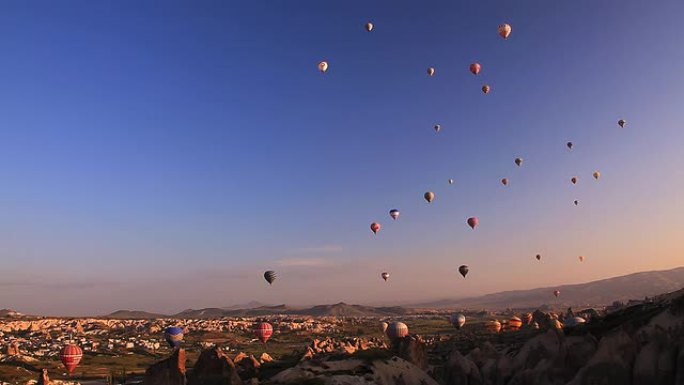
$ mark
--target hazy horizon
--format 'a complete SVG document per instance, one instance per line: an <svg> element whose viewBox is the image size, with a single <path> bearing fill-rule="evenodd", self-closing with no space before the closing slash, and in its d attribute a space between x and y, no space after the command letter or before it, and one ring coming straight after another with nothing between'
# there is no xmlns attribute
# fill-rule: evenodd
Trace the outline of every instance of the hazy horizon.
<svg viewBox="0 0 684 385"><path fill-rule="evenodd" d="M582 282L643 271L668 269L684 265L681 231L684 226L684 150L684 73L684 35L679 33L684 1L666 0L655 5L636 0L513 3L509 1L349 2L154 2L103 3L78 0L67 6L46 1L0 3L0 181L0 306L31 314L94 315L125 308L170 314L188 308L218 307L251 301L276 304L398 304ZM505 21L513 26L510 39L500 39L496 27ZM279 272L272 287L261 276L266 269ZM469 216L479 216L480 225L473 231L465 223ZM430 205L422 199L425 191L435 191L436 199ZM481 62L481 74L470 74L468 64ZM321 59L331 63L326 74L316 70ZM384 226L376 236L368 228L374 220ZM471 267L466 280L457 271L462 263ZM396 222L387 213L393 207L402 211ZM493 90L485 96L479 88L487 82ZM368 20L376 26L370 34L363 29ZM382 270L391 273L387 283L379 277ZM522 168L513 164L516 157L525 158ZM579 175L577 186L568 180Z"/></svg>

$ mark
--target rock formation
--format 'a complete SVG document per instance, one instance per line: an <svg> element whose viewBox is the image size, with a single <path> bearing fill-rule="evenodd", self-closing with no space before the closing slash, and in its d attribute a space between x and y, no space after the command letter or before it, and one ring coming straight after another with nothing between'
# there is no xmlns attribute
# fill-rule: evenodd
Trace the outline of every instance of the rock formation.
<svg viewBox="0 0 684 385"><path fill-rule="evenodd" d="M217 348L202 351L192 371L187 374L187 385L242 385L242 381L238 375L234 363Z"/></svg>
<svg viewBox="0 0 684 385"><path fill-rule="evenodd" d="M170 357L154 364L147 369L143 381L143 385L185 385L186 381L185 374L186 370L185 365L185 350L181 348L176 350Z"/></svg>

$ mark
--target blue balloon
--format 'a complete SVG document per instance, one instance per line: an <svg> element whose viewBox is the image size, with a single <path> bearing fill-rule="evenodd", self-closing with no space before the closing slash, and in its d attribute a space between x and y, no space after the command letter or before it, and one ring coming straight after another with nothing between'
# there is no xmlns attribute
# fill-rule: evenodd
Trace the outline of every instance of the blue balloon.
<svg viewBox="0 0 684 385"><path fill-rule="evenodd" d="M183 340L184 336L183 329L179 327L174 326L166 328L165 333L165 338L166 342L171 346L169 347L175 348L179 347Z"/></svg>

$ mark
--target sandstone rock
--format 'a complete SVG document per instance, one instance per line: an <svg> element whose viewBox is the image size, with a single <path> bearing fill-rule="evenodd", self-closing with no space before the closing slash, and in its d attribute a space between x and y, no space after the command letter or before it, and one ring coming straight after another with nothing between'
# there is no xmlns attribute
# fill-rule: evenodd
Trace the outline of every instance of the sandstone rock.
<svg viewBox="0 0 684 385"><path fill-rule="evenodd" d="M303 362L292 368L287 369L270 378L273 383L298 385L307 382L328 385L439 385L436 381L428 376L425 372L414 365L396 356L389 360L376 360L369 362L353 359L334 361L319 361L311 360Z"/></svg>
<svg viewBox="0 0 684 385"><path fill-rule="evenodd" d="M6 355L11 356L15 356L20 355L20 352L19 345L16 341L12 341L7 345L6 350Z"/></svg>
<svg viewBox="0 0 684 385"><path fill-rule="evenodd" d="M454 349L450 354L449 359L445 366L444 383L451 385L481 385L483 382L478 366L474 362L463 356L459 351Z"/></svg>
<svg viewBox="0 0 684 385"><path fill-rule="evenodd" d="M407 337L400 338L392 342L392 350L395 355L415 365L423 370L427 370L428 361L427 348L424 342L419 337L413 336L405 336Z"/></svg>
<svg viewBox="0 0 684 385"><path fill-rule="evenodd" d="M215 348L202 351L193 369L188 375L187 385L241 385L242 381L238 375L234 363L218 349Z"/></svg>
<svg viewBox="0 0 684 385"><path fill-rule="evenodd" d="M185 350L181 348L177 350L168 358L154 364L147 369L143 381L143 385L185 385L185 369Z"/></svg>
<svg viewBox="0 0 684 385"><path fill-rule="evenodd" d="M597 351L586 366L579 371L575 377L568 385L600 384L611 385L627 385L632 384L632 366L634 362L636 354L637 346L635 342L625 331L620 329L602 338L599 343Z"/></svg>
<svg viewBox="0 0 684 385"><path fill-rule="evenodd" d="M675 381L676 369L677 349L673 345L667 333L662 329L655 329L652 334L648 336L649 341L640 348L635 360L633 371L633 385L639 385L666 384L671 384Z"/></svg>
<svg viewBox="0 0 684 385"><path fill-rule="evenodd" d="M42 369L42 371L37 381L37 385L50 385L50 382L47 369Z"/></svg>

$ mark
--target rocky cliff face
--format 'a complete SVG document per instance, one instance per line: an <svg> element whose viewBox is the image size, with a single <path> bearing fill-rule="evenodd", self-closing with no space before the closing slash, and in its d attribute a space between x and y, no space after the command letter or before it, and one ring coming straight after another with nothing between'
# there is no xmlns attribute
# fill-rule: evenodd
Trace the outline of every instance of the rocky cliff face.
<svg viewBox="0 0 684 385"><path fill-rule="evenodd" d="M162 361L155 363L146 370L143 382L144 385L186 385L186 380L185 376L186 370L185 364L186 360L185 355L185 350L181 348L176 350L170 357Z"/></svg>
<svg viewBox="0 0 684 385"><path fill-rule="evenodd" d="M210 349L202 352L199 357L193 369L187 376L187 385L241 385L242 383L232 360L226 356L218 349Z"/></svg>
<svg viewBox="0 0 684 385"><path fill-rule="evenodd" d="M684 385L684 293L680 292L662 298L656 302L633 307L588 324L563 330L552 328L533 337L518 348L509 347L499 351L489 344L485 344L464 356L455 348L437 377L441 384L466 385L582 385L590 384L613 385ZM535 314L536 319L551 319L539 314Z"/></svg>

